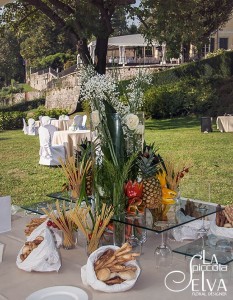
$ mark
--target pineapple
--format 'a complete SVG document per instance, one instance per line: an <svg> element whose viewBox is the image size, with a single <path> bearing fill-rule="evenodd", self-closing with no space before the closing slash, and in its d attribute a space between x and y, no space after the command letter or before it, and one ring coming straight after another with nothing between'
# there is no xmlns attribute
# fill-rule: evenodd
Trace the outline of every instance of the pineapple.
<svg viewBox="0 0 233 300"><path fill-rule="evenodd" d="M152 143L152 146L146 146L144 152L137 161L137 164L140 170L142 176L143 182L143 201L146 206L150 211L153 217L153 220L156 221L156 216L158 216L161 210L162 190L161 185L159 181L156 176L160 168L160 156L156 156L154 148Z"/></svg>

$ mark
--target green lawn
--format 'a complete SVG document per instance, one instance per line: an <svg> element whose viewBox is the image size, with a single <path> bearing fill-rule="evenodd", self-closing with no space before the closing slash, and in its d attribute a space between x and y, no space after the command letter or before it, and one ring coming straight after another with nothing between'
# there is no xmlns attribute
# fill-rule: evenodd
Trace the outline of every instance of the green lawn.
<svg viewBox="0 0 233 300"><path fill-rule="evenodd" d="M172 158L176 163L182 167L185 165L192 166L189 173L184 176L181 186L181 193L183 196L195 198L223 204L233 203L233 197L231 193L233 182L233 133L220 133L214 125L214 132L206 134L200 132L200 120L192 118L164 120L146 120L146 139L148 143L154 141L159 150L160 156ZM46 199L46 194L61 190L61 187L65 180L60 168L53 168L39 165L39 141L38 136L28 136L23 134L22 130L0 132L0 195L11 195L14 204L27 204L40 201Z"/></svg>

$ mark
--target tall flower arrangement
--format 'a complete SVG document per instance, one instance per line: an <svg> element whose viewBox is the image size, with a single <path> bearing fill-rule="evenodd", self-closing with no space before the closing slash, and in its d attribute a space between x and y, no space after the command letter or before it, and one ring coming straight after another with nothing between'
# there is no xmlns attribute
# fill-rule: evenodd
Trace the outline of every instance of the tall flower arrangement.
<svg viewBox="0 0 233 300"><path fill-rule="evenodd" d="M140 74L125 87L123 93L120 93L120 83L116 79L109 75L102 75L98 74L94 71L93 67L89 66L84 70L82 78L82 99L89 101L92 113L91 120L92 128L95 132L94 152L98 153L95 168L95 189L97 193L96 198L101 197L112 201L116 214L124 211L125 205L124 182L127 180L138 151L140 151L143 144L143 137L144 125L137 113L142 109L143 99L143 90L150 82L150 77L145 75Z"/></svg>

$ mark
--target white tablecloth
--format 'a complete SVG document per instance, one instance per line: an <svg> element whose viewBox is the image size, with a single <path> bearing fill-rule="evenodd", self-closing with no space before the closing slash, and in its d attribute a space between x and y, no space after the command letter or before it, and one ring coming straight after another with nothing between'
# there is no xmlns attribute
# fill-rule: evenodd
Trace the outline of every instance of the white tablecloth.
<svg viewBox="0 0 233 300"><path fill-rule="evenodd" d="M74 152L74 149L78 149L78 147L77 146L81 144L81 141L85 139L86 137L89 141L91 138L90 130L84 130L70 131L66 130L68 131L58 131L54 132L52 143L54 145L58 144L59 145L63 145L65 146L67 155L72 156L73 156Z"/></svg>
<svg viewBox="0 0 233 300"><path fill-rule="evenodd" d="M217 130L218 129L222 132L233 132L233 116L220 116L218 117L217 118L216 122L217 126Z"/></svg>
<svg viewBox="0 0 233 300"><path fill-rule="evenodd" d="M55 126L57 129L58 130L62 131L64 130L68 130L69 128L73 123L73 119L65 120L56 120L52 119L50 122L50 124ZM38 127L40 126L40 121L36 121L35 123L37 128Z"/></svg>
<svg viewBox="0 0 233 300"><path fill-rule="evenodd" d="M68 130L71 125L72 125L73 121L74 120L71 119L67 120L51 120L51 125L54 125L59 131Z"/></svg>
<svg viewBox="0 0 233 300"><path fill-rule="evenodd" d="M48 273L26 272L17 268L16 263L16 258L18 253L25 241L24 230L26 225L33 216L28 216L22 217L18 215L14 215L12 219L12 230L7 233L0 234L0 242L5 244L5 249L2 263L0 263L0 299L17 300L23 300L32 293L40 289L52 286L63 285L75 286L85 290L88 294L90 300L117 300L132 299L136 300L149 299L183 300L190 299L205 299L209 297L192 296L192 289L191 285L181 292L173 292L168 290L164 284L164 280L166 276L170 271L177 270L183 271L186 277L185 286L189 279L189 259L185 259L185 256L178 254L173 254L173 262L171 268L164 268L156 269L154 259L154 252L155 248L160 242L161 234L156 234L153 232L148 232L148 239L143 249L143 253L140 258L139 262L141 269L141 273L134 287L129 291L122 293L109 294L95 291L90 287L83 285L81 278L81 267L85 264L87 259L85 247L77 245L76 249L68 250L60 249L62 264L61 268L58 273L54 272ZM224 280L227 290L227 296L223 297L217 297L209 296L210 299L232 299L233 290L232 279L228 281ZM195 281L195 290L201 290L201 273L197 271L195 277L200 279ZM181 245L181 243L169 241L170 245L173 248ZM205 282L206 295L208 296L209 289L207 283ZM177 288L177 284L173 283L173 286ZM182 280L181 274L178 280Z"/></svg>

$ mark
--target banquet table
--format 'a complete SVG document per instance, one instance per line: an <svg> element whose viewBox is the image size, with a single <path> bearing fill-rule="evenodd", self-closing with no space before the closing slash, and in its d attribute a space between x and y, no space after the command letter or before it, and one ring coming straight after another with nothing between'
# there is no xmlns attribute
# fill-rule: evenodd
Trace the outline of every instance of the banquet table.
<svg viewBox="0 0 233 300"><path fill-rule="evenodd" d="M51 125L54 125L59 131L68 130L71 125L72 125L73 121L74 120L71 119L67 120L51 120Z"/></svg>
<svg viewBox="0 0 233 300"><path fill-rule="evenodd" d="M147 240L142 249L142 253L138 262L141 269L141 273L134 287L130 290L125 292L108 294L100 291L96 291L90 287L83 284L81 278L81 267L86 264L87 257L84 245L77 244L76 248L71 250L59 249L62 262L62 266L58 272L30 272L26 272L17 268L16 263L16 258L18 253L26 239L24 233L25 226L34 216L27 215L19 213L12 216L12 230L8 232L0 234L0 242L6 245L3 257L3 261L0 265L0 299L17 300L23 300L32 293L43 288L54 286L72 286L82 288L88 295L88 299L103 300L111 298L111 300L119 300L127 298L136 300L147 299L163 299L170 300L191 299L194 292L191 285L179 292L173 292L166 287L164 281L167 274L172 271L177 270L181 271L185 276L187 281L189 281L189 259L182 255L174 253L171 267L156 269L154 259L154 249L160 242L160 235L153 232L148 232ZM227 272L229 278L224 280L227 290L223 299L231 299L233 291L232 279L233 280L231 263ZM196 295L201 292L201 273L196 272L195 280L195 288L196 292L194 299L204 299ZM185 242L170 242L170 247L175 248ZM177 290L177 283L169 283L169 287ZM206 284L204 293L208 296L209 291ZM211 295L210 298L220 298ZM182 279L181 276L175 280Z"/></svg>
<svg viewBox="0 0 233 300"><path fill-rule="evenodd" d="M58 130L62 131L64 130L68 130L69 128L73 123L73 119L65 120L60 120L52 119L50 122L50 124L55 126L57 129ZM40 121L35 121L36 127L39 127L40 125Z"/></svg>
<svg viewBox="0 0 233 300"><path fill-rule="evenodd" d="M91 139L91 135L90 130L81 130L71 131L65 130L67 131L58 131L54 132L52 143L52 145L63 145L65 146L67 155L72 156L73 156L74 151L81 142L81 140L83 140L87 138L89 140Z"/></svg>
<svg viewBox="0 0 233 300"><path fill-rule="evenodd" d="M217 130L218 129L222 132L233 132L233 116L218 116L216 122L217 126Z"/></svg>

